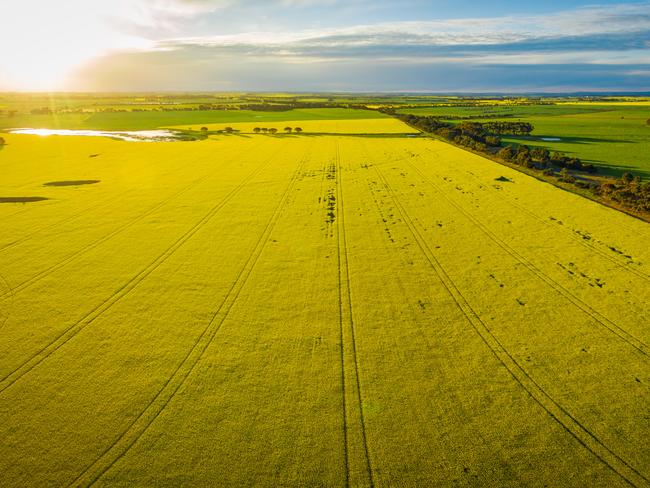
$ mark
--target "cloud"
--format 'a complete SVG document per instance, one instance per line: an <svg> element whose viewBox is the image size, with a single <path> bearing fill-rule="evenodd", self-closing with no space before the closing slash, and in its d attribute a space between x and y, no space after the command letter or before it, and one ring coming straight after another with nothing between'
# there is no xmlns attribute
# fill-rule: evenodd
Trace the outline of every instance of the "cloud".
<svg viewBox="0 0 650 488"><path fill-rule="evenodd" d="M81 90L166 91L197 90L202 91L222 90L229 91L402 91L476 92L499 91L524 92L596 90L621 91L647 91L647 78L642 76L630 76L626 73L644 71L650 73L650 64L641 65L563 64L498 64L496 57L491 64L429 60L419 63L400 60L346 59L322 60L309 64L284 58L264 57L254 58L228 53L215 54L211 49L189 47L182 50L117 54L98 61L78 73L78 84L72 88Z"/></svg>
<svg viewBox="0 0 650 488"><path fill-rule="evenodd" d="M611 87L641 89L650 65L650 2L573 9L545 15L397 22L385 22L344 27L271 32L249 30L241 33L190 37L178 36L156 41L148 51L117 53L93 64L93 74L86 68L84 80L111 79L119 83L120 77L139 76L128 89L145 89L147 79L153 89L222 89L226 87L250 90L297 89L354 89L423 90L455 88L477 90L500 86L556 89L579 85L605 89ZM233 8L229 1L159 0L150 3L160 10L174 11L183 7L186 15L217 9ZM322 5L324 1L276 0L276 4L315 3Z"/></svg>
<svg viewBox="0 0 650 488"><path fill-rule="evenodd" d="M650 69L635 69L637 70L632 70L625 72L625 75L630 76L646 77L650 77Z"/></svg>
<svg viewBox="0 0 650 488"><path fill-rule="evenodd" d="M526 55L539 60L544 56L547 62L575 62L577 57L584 53L583 62L601 59L611 63L620 63L618 55L611 53L626 52L624 56L626 62L647 62L650 50L650 3L622 4L610 7L591 7L556 13L551 15L456 19L440 21L398 22L325 29L288 32L249 32L227 35L170 38L156 43L155 50L186 49L193 46L203 48L199 51L204 55L211 49L216 54L230 53L242 56L275 57L309 62L356 58L393 59L400 57L405 60L430 59L468 61L473 58L484 65L490 57L501 63L526 63Z"/></svg>

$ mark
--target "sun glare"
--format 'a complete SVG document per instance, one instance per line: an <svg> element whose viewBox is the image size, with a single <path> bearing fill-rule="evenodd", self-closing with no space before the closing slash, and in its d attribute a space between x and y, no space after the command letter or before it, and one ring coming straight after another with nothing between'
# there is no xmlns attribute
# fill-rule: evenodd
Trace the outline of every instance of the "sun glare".
<svg viewBox="0 0 650 488"><path fill-rule="evenodd" d="M118 32L107 22L107 16L106 5L100 2L76 0L61 2L54 2L38 0L16 1L11 0L8 5L3 5L2 26L0 33L1 45L13 47L3 51L3 62L0 66L0 83L14 90L53 90L62 89L71 71L85 62L113 49L139 47L143 42Z"/></svg>

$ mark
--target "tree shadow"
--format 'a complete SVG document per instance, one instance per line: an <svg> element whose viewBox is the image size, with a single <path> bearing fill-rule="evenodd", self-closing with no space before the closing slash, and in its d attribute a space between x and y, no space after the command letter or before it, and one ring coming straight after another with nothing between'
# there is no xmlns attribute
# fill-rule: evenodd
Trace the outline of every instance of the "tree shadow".
<svg viewBox="0 0 650 488"><path fill-rule="evenodd" d="M67 180L65 181L57 181L44 183L44 186L64 187L65 186L75 186L88 185L95 184L100 182L100 180Z"/></svg>
<svg viewBox="0 0 650 488"><path fill-rule="evenodd" d="M45 197L31 196L33 197L0 197L0 203L24 203L37 202L47 200L49 199Z"/></svg>
<svg viewBox="0 0 650 488"><path fill-rule="evenodd" d="M352 137L375 138L398 138L402 139L407 138L418 138L422 136L412 133L343 133L324 133L326 132L315 133L309 132L311 133L303 133L302 136L315 137Z"/></svg>
<svg viewBox="0 0 650 488"><path fill-rule="evenodd" d="M586 137L570 136L548 135L522 136L516 136L504 135L503 137L517 141L522 141L537 142L542 144L547 143L559 143L582 144L614 143L634 143L639 141L635 141L620 139L612 139L604 138ZM544 139L555 139L553 140L542 140Z"/></svg>
<svg viewBox="0 0 650 488"><path fill-rule="evenodd" d="M640 176L644 180L650 180L650 169L640 168L641 167L622 164L613 164L605 162L597 162L598 170L598 174L602 175L620 177L624 173L628 172L636 176Z"/></svg>

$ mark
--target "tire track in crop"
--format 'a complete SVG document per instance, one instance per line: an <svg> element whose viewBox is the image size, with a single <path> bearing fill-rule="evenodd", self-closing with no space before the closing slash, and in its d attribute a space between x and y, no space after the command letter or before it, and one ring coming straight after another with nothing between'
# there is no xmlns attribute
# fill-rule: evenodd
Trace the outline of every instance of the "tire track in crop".
<svg viewBox="0 0 650 488"><path fill-rule="evenodd" d="M193 181L187 186L156 204L137 217L122 225L98 239L76 251L57 263L41 271L24 281L16 285L13 289L14 295L38 282L42 279L63 267L73 261L78 257L92 250L141 221L165 205L198 185L216 173L210 173L198 178ZM3 300L8 293L0 294L0 300ZM254 148L248 150L243 152L242 154L249 152Z"/></svg>
<svg viewBox="0 0 650 488"><path fill-rule="evenodd" d="M553 229L560 227L572 238L587 248L594 251L614 264L618 266L623 270L634 274L642 279L650 281L650 276L641 271L627 265L614 258L604 251L590 244L582 238L578 237L570 230L560 226L553 226L552 224L526 208L518 204L505 196L501 196L500 198L534 219ZM576 297L567 289L551 278L536 267L530 261L528 262L541 273L560 287L577 300L581 301L583 305L601 317L601 319L612 324L615 329L620 327L619 326L600 314L587 304ZM638 341L637 345L640 345L643 349L642 353L647 354L648 345L630 335L634 340ZM428 148L424 148L430 153L437 157L440 156L438 152ZM442 194L442 189L430 181L429 182L432 186ZM470 172L466 171L469 174L476 180L481 183L480 179ZM423 176L422 171L416 170L425 181L427 178ZM451 201L451 199L443 194L448 201L454 205ZM500 241L504 244L514 250L503 241ZM624 334L628 333L621 328ZM408 164L415 165L412 162Z"/></svg>
<svg viewBox="0 0 650 488"><path fill-rule="evenodd" d="M650 486L650 480L607 446L538 384L504 346L472 307L435 256L428 244L411 217L401 203L379 168L374 167L378 177L386 189L416 243L448 293L466 319L497 360L503 365L513 378L542 409L580 444L623 480L631 486Z"/></svg>
<svg viewBox="0 0 650 488"><path fill-rule="evenodd" d="M83 210L60 220L41 227L19 238L0 247L0 252L3 252L14 247L19 244L27 240L33 236L44 230L59 226L66 223L74 220L78 217L92 210L103 206L113 201L113 197L109 197L99 203L86 208ZM117 198L127 193L128 191L119 194Z"/></svg>
<svg viewBox="0 0 650 488"><path fill-rule="evenodd" d="M0 314L0 332L4 327L11 314L11 310L14 304L13 302L7 306L3 306L3 310L1 310L2 314ZM13 300L13 291L11 286L7 279L0 273L0 284L4 284L4 286L10 295Z"/></svg>
<svg viewBox="0 0 650 488"><path fill-rule="evenodd" d="M544 273L525 257L502 240L480 221L464 209L461 205L457 203L410 161L405 162L427 183L437 191L439 195L471 222L476 227L503 250L527 269L534 275L575 306L602 327L610 332L645 356L650 357L647 344L630 333L594 309L559 283Z"/></svg>
<svg viewBox="0 0 650 488"><path fill-rule="evenodd" d="M580 244L598 254L624 270L631 273L644 280L650 282L650 275L638 269L631 267L628 263L623 263L603 250L597 247L580 237L576 236L574 232L565 227L555 226L524 206L517 203L512 199L501 193L496 198L502 200L511 206L528 215L535 220L553 229L561 228L567 235ZM465 172L480 183L484 183L478 177L469 171ZM430 153L439 158L439 153L429 148L424 148Z"/></svg>
<svg viewBox="0 0 650 488"><path fill-rule="evenodd" d="M25 235L14 241L8 243L0 247L0 252L3 252L27 240L36 234L44 230L59 226L68 222L72 221L81 216L93 210L107 205L133 190L128 189L120 193L117 196L113 195L108 195L99 202L71 215L64 218L58 221L41 227ZM244 151L238 155L239 157L249 151ZM209 173L208 175L204 175L204 178L214 174L215 173Z"/></svg>
<svg viewBox="0 0 650 488"><path fill-rule="evenodd" d="M336 143L335 163L337 194L337 247L338 291L339 318L341 347L341 360L344 428L345 432L344 439L345 446L346 486L350 485L350 478L349 435L347 418L349 413L349 405L345 398L348 380L345 371L345 349L344 332L347 327L350 338L351 348L348 353L352 357L354 376L353 381L355 385L354 392L358 406L358 414L360 423L361 441L364 453L364 465L367 476L367 483L371 488L375 485L373 471L368 449L365 418L363 410L362 394L360 382L359 367L350 285L349 259L345 226L345 215L343 195L343 187L341 171L339 142L337 138Z"/></svg>
<svg viewBox="0 0 650 488"><path fill-rule="evenodd" d="M6 219L11 218L15 216L29 211L32 210L26 203L22 203L22 205L26 207L15 212L10 214L3 217L2 218Z"/></svg>
<svg viewBox="0 0 650 488"><path fill-rule="evenodd" d="M132 191L132 189L128 189L116 195L109 195L101 201L82 210L58 221L41 227L27 234L16 240L6 244L0 247L0 252L3 252L27 240L36 234L44 230L59 226L68 222L72 221L81 216L93 210L107 205L124 195ZM215 174L214 173L210 173L199 179L202 180ZM238 158L251 150L246 150L237 155ZM196 179L195 181L197 185L200 182Z"/></svg>
<svg viewBox="0 0 650 488"><path fill-rule="evenodd" d="M203 217L149 264L141 270L101 303L80 319L66 328L52 341L27 360L0 379L0 394L27 374L35 367L53 354L87 326L91 324L104 313L126 296L191 238L238 193L246 186L248 182L263 170L275 156L276 152L255 169L238 185L206 213Z"/></svg>
<svg viewBox="0 0 650 488"><path fill-rule="evenodd" d="M74 487L89 486L93 484L129 451L161 414L187 380L203 357L206 351L223 325L263 252L278 221L282 211L307 159L309 150L298 164L289 182L256 244L221 303L206 326L188 352L162 387L154 396L144 409L95 461L84 469L69 485Z"/></svg>

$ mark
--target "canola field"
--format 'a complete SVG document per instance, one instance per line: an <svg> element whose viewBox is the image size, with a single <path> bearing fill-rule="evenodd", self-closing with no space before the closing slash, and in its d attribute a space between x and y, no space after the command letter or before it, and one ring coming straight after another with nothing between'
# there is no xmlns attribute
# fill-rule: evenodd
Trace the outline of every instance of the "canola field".
<svg viewBox="0 0 650 488"><path fill-rule="evenodd" d="M1 486L564 486L650 486L650 227L643 222L439 141L395 135L364 137L362 119L352 132L315 137L278 135L212 136L201 142L134 143L97 138L6 135L7 144L0 152L0 439Z"/></svg>

